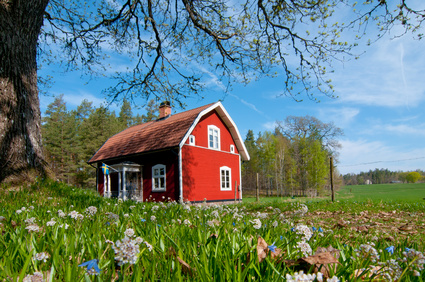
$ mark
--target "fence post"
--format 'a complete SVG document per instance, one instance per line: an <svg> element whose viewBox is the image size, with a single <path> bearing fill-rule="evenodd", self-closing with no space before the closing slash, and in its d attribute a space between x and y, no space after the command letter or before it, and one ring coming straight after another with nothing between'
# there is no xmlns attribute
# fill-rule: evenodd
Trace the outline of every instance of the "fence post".
<svg viewBox="0 0 425 282"><path fill-rule="evenodd" d="M334 194L333 179L333 160L331 156L330 158L330 174L331 190L331 197L333 203L334 201Z"/></svg>
<svg viewBox="0 0 425 282"><path fill-rule="evenodd" d="M256 177L256 200L258 203L259 199L259 175L257 172Z"/></svg>

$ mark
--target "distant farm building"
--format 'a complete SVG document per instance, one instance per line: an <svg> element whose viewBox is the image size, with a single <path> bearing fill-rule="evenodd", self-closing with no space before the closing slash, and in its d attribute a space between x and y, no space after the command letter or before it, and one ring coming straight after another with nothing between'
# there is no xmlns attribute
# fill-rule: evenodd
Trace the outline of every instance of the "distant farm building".
<svg viewBox="0 0 425 282"><path fill-rule="evenodd" d="M169 103L161 103L159 119L131 127L109 138L87 163L97 166L97 189L100 195L107 197L116 197L126 199L161 201L168 200L181 200L194 202L209 201L227 201L237 199L242 199L241 166L241 160L246 161L250 158L236 125L220 102L218 102L173 115Z"/></svg>

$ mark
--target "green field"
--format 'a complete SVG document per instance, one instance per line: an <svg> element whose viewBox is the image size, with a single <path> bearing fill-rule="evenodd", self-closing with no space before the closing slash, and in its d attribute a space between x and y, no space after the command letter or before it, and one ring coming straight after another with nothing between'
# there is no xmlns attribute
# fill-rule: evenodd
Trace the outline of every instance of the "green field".
<svg viewBox="0 0 425 282"><path fill-rule="evenodd" d="M47 180L18 191L0 188L0 281L42 281L294 281L302 276L300 271L324 277L323 281L425 281L425 217L424 184L351 186L346 187L337 193L335 203L326 198L261 198L261 202L254 202L255 198L244 199L244 203L221 205L210 205L168 202L162 203L139 203L102 198L93 191L84 190ZM307 279L301 281L318 281L313 278Z"/></svg>
<svg viewBox="0 0 425 282"><path fill-rule="evenodd" d="M398 183L394 184L383 184L361 185L350 185L342 187L340 190L335 192L335 200L338 201L344 200L353 201L365 201L369 200L374 201L383 201L387 202L390 201L416 203L425 203L425 183ZM263 197L260 198L262 202L284 202L307 201L318 201L329 200L331 196L314 198L302 197L297 197L293 199L289 197ZM250 196L244 197L244 203L248 203L255 202L257 198Z"/></svg>
<svg viewBox="0 0 425 282"><path fill-rule="evenodd" d="M369 200L380 201L392 201L415 202L425 202L425 183L399 183L395 184L383 184L361 185L356 185L346 186L336 193L337 198L347 199L351 199L355 201Z"/></svg>

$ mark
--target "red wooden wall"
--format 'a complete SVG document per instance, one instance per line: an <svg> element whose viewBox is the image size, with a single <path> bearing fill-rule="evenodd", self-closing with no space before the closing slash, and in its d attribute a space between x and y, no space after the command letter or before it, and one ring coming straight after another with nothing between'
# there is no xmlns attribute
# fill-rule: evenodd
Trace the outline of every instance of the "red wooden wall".
<svg viewBox="0 0 425 282"><path fill-rule="evenodd" d="M195 146L191 145L187 142L182 149L183 185L183 196L185 200L194 201L202 201L206 198L209 201L232 200L235 196L235 182L240 186L240 159L232 137L226 126L216 113L217 112L213 111L202 118L194 129L192 133L195 137ZM208 148L208 125L216 125L220 130L220 137L221 149L220 151ZM220 167L224 166L231 168L231 191L220 191ZM235 149L235 153L230 153L230 145L234 145ZM239 191L237 195L239 199Z"/></svg>

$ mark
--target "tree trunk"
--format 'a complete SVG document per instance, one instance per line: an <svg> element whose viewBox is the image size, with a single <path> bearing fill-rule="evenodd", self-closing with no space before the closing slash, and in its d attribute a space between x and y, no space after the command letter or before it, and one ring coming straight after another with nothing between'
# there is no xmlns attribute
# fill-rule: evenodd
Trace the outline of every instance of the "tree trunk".
<svg viewBox="0 0 425 282"><path fill-rule="evenodd" d="M37 65L36 61L37 51L37 41L43 21L43 15L49 0L11 0L0 0L0 126L0 183L5 182L21 183L30 180L28 177L32 177L36 175L44 175L46 171L41 139L41 121L37 83Z"/></svg>

